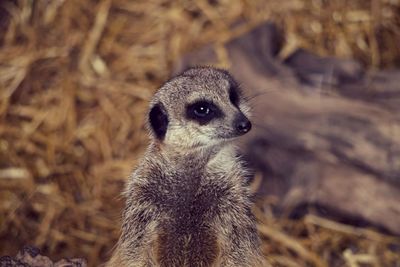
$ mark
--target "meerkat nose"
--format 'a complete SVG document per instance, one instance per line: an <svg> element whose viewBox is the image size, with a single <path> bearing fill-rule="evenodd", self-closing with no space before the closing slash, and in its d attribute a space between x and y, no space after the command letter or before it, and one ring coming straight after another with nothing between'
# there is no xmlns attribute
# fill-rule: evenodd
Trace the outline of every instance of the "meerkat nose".
<svg viewBox="0 0 400 267"><path fill-rule="evenodd" d="M239 114L235 120L234 124L236 129L239 134L244 134L250 131L250 130L252 126L251 122L242 114Z"/></svg>

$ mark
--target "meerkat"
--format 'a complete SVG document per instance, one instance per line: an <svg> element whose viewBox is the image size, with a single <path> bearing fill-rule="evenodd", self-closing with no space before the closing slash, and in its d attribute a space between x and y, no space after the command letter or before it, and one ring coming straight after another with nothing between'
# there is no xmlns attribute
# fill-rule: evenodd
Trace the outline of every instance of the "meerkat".
<svg viewBox="0 0 400 267"><path fill-rule="evenodd" d="M123 213L122 233L112 257L107 266L151 267L156 266L165 267L252 266L263 266L260 243L251 209L250 192L245 180L246 172L232 142L236 138L250 131L252 125L249 119L249 108L239 88L238 84L227 71L209 67L195 67L187 70L166 82L155 94L150 103L150 110L147 118L151 141L142 161L130 177L124 195L126 199L126 206Z"/></svg>

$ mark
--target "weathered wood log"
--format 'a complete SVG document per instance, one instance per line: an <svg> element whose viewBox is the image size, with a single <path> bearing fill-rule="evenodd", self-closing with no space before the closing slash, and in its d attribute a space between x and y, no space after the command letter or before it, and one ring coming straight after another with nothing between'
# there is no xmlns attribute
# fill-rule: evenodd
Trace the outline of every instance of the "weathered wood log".
<svg viewBox="0 0 400 267"><path fill-rule="evenodd" d="M323 58L303 50L299 50L288 57L283 63L276 58L276 44L280 42L280 34L272 24L267 23L226 44L231 65L230 70L239 81L252 100L255 128L243 143L242 147L247 157L255 168L263 173L264 180L259 194L271 194L279 197L281 211L294 210L309 205L321 207L328 213L357 223L364 222L400 235L400 71L380 72L364 71L359 63L347 59ZM217 63L213 47L210 45L187 56L179 63L176 72L192 65Z"/></svg>

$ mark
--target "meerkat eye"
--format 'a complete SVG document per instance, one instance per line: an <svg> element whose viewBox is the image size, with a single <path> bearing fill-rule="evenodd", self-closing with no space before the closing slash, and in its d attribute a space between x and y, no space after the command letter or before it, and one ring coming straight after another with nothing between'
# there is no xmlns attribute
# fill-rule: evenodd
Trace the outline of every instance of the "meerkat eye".
<svg viewBox="0 0 400 267"><path fill-rule="evenodd" d="M207 124L209 122L213 119L222 116L222 112L221 111L217 106L212 103L208 101L202 101L204 100L193 103L187 106L187 117L192 120L196 121L201 125Z"/></svg>
<svg viewBox="0 0 400 267"><path fill-rule="evenodd" d="M238 106L239 102L239 94L237 88L235 86L231 86L229 90L229 97L230 101L233 105Z"/></svg>
<svg viewBox="0 0 400 267"><path fill-rule="evenodd" d="M194 109L194 114L198 117L204 117L208 115L211 111L209 107L207 105L201 104L199 105L197 105Z"/></svg>

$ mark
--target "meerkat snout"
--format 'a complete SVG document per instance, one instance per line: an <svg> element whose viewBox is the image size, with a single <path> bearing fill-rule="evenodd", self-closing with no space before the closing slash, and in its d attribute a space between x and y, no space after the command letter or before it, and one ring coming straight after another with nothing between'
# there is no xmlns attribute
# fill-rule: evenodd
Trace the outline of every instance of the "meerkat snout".
<svg viewBox="0 0 400 267"><path fill-rule="evenodd" d="M249 114L249 108L237 82L226 71L209 68L194 68L186 71L164 84L155 95L150 105L149 120L150 131L154 138L167 145L171 145L190 148L215 144L229 140L242 135L250 131L251 127L251 123L248 118Z"/></svg>
<svg viewBox="0 0 400 267"><path fill-rule="evenodd" d="M252 126L252 125L248 118L241 113L239 113L236 117L235 121L234 122L234 126L236 129L239 135L242 135L250 131Z"/></svg>

